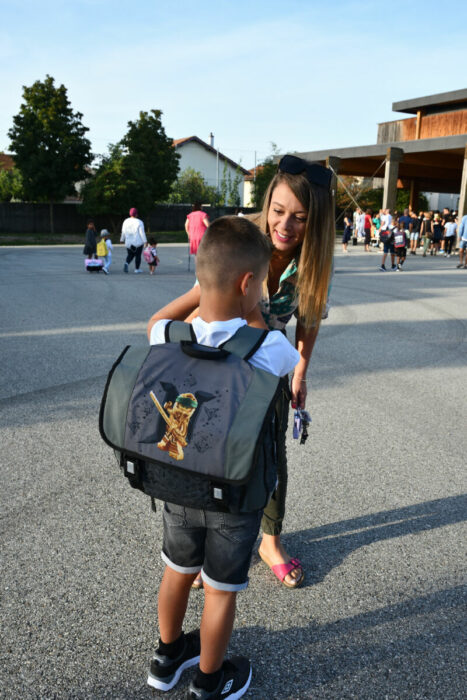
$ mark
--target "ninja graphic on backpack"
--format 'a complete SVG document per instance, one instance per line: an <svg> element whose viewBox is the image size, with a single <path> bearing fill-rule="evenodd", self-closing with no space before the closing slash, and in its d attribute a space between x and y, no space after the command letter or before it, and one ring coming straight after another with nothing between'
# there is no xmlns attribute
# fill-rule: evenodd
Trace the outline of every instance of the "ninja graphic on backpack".
<svg viewBox="0 0 467 700"><path fill-rule="evenodd" d="M244 325L225 343L219 348L197 344L192 325L172 320L165 328L165 343L144 347L126 347L109 374L101 405L99 424L101 435L105 442L119 453L121 465L132 486L154 498L189 507L237 513L254 511L265 507L276 485L277 473L276 444L276 405L282 391L289 391L284 380L247 362L260 347L269 332Z"/></svg>

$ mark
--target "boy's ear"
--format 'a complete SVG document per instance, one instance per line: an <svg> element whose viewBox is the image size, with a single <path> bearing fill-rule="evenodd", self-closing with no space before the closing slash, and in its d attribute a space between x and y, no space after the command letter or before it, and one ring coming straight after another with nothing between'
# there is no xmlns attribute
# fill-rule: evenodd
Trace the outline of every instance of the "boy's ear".
<svg viewBox="0 0 467 700"><path fill-rule="evenodd" d="M238 277L238 286L239 290L243 296L247 296L249 284L253 277L254 277L253 272L247 272Z"/></svg>

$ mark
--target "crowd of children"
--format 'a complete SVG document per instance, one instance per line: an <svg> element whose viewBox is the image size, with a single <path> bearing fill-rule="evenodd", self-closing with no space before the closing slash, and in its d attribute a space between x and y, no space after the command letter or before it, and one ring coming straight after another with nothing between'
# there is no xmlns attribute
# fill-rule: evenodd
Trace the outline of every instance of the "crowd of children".
<svg viewBox="0 0 467 700"><path fill-rule="evenodd" d="M419 251L425 258L429 253L432 257L438 255L449 258L459 250L460 262L456 267L465 267L463 260L464 252L458 225L457 212L444 208L442 212L438 211L416 212L409 208L405 209L403 213L393 212L389 209L381 209L375 216L369 208L365 213L358 207L352 216L346 211L344 217L344 230L342 242L343 252L347 254L350 240L355 244L362 239L366 252L373 248L384 250L380 270L386 271L386 258L390 255L392 271L401 271L408 253L415 256Z"/></svg>

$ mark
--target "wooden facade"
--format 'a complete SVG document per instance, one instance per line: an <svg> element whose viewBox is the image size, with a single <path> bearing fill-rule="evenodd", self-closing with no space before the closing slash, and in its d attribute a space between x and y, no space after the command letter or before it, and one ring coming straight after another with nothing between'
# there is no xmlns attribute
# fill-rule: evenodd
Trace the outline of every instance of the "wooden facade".
<svg viewBox="0 0 467 700"><path fill-rule="evenodd" d="M454 135L467 134L467 108L462 110L426 115L420 110L420 114L413 118L404 119L381 123L378 126L378 134L377 143L387 143L429 138L435 138ZM417 131L417 121L419 126Z"/></svg>
<svg viewBox="0 0 467 700"><path fill-rule="evenodd" d="M413 141L417 139L432 139L444 136L454 136L460 134L467 134L467 109L461 109L455 112L445 112L441 114L426 114L420 113L420 117L414 117L410 119L398 119L392 122L384 122L378 125L378 139L377 143L392 143L395 141ZM419 123L419 129L417 135L417 120Z"/></svg>

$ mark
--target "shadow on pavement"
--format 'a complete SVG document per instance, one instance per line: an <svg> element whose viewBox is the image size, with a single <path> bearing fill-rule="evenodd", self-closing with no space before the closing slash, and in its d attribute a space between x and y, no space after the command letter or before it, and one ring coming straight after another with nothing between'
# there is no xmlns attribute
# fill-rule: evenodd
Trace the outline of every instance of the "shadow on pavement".
<svg viewBox="0 0 467 700"><path fill-rule="evenodd" d="M284 546L304 562L309 562L313 565L307 568L307 577L304 587L313 585L324 580L329 572L341 564L344 559L357 549L377 542L423 532L448 525L465 521L467 517L467 494L445 498L348 520L283 535Z"/></svg>

